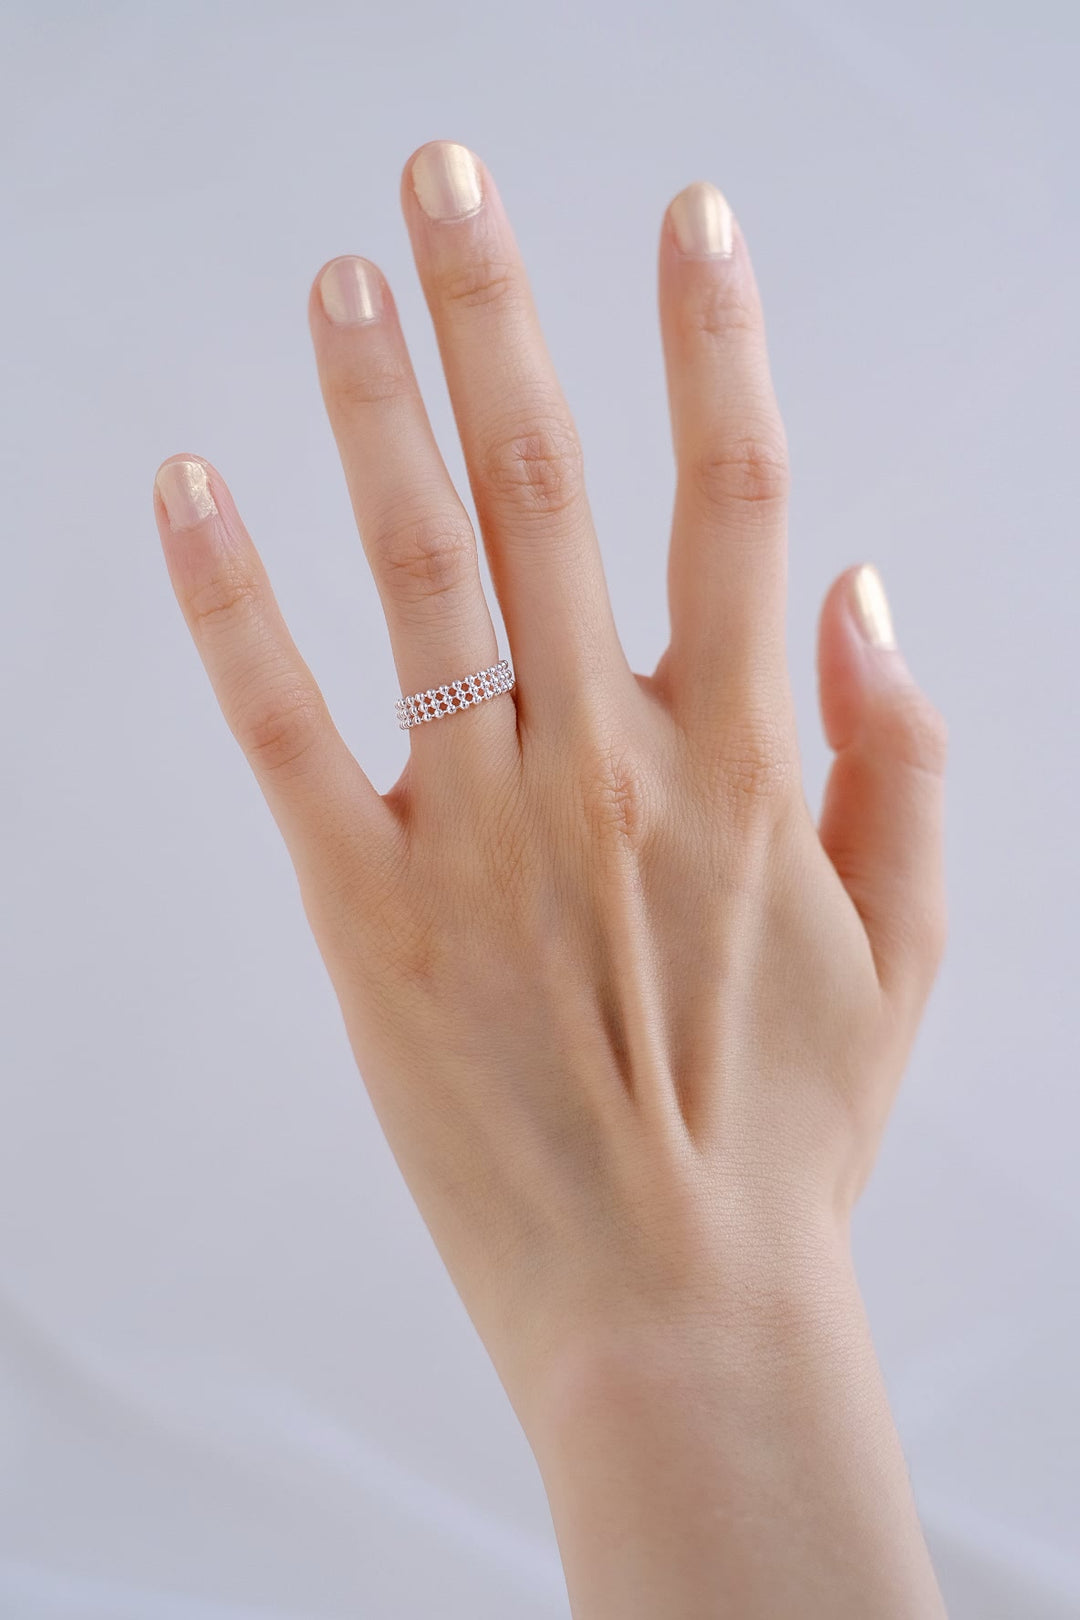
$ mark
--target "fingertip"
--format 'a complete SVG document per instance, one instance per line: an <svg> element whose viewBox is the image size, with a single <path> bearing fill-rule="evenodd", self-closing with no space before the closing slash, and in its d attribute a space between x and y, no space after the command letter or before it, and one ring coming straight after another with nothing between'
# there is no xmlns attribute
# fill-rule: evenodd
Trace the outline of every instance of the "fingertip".
<svg viewBox="0 0 1080 1620"><path fill-rule="evenodd" d="M358 255L344 254L327 261L316 274L309 293L309 316L313 317L313 323L326 321L334 328L363 326L378 320L384 312L387 301L385 279L378 267L370 260Z"/></svg>
<svg viewBox="0 0 1080 1620"><path fill-rule="evenodd" d="M850 744L875 693L899 683L909 684L912 678L897 642L891 614L880 573L872 563L860 563L846 569L831 583L820 613L817 654L820 705L827 739L833 750Z"/></svg>
<svg viewBox="0 0 1080 1620"><path fill-rule="evenodd" d="M850 571L847 584L847 600L858 630L868 644L875 650L899 650L890 607L881 574L873 563L863 563Z"/></svg>
<svg viewBox="0 0 1080 1620"><path fill-rule="evenodd" d="M186 453L178 453L161 463L155 475L153 490L156 508L158 504L171 533L192 529L218 513L218 508L211 480L212 468L204 458Z"/></svg>
<svg viewBox="0 0 1080 1620"><path fill-rule="evenodd" d="M827 739L834 750L845 749L857 742L861 748L892 754L938 775L943 769L945 723L938 710L917 681L899 647L880 575L870 563L848 568L831 586L823 605L818 640L819 700Z"/></svg>
<svg viewBox="0 0 1080 1620"><path fill-rule="evenodd" d="M827 741L833 750L844 748L855 734L862 706L862 673L860 649L851 609L852 579L857 569L851 568L834 580L825 597L819 617L817 648L817 671L820 709Z"/></svg>
<svg viewBox="0 0 1080 1620"><path fill-rule="evenodd" d="M400 179L402 190L412 195L414 165L421 160L423 155L441 147L453 147L459 144L444 137L433 137L414 148L404 162Z"/></svg>
<svg viewBox="0 0 1080 1620"><path fill-rule="evenodd" d="M664 225L670 239L678 253L685 257L723 260L732 258L735 247L736 223L730 203L717 186L710 181L699 180L690 183L671 200L665 214Z"/></svg>
<svg viewBox="0 0 1080 1620"><path fill-rule="evenodd" d="M193 452L175 452L162 460L157 467L154 477L154 492L160 494L160 485L159 481L168 469L182 463L193 463L209 471L210 464L205 457Z"/></svg>
<svg viewBox="0 0 1080 1620"><path fill-rule="evenodd" d="M490 177L478 155L461 143L443 139L436 139L423 144L410 155L403 169L401 185L402 204L408 214L414 206L425 219L438 224L453 223L470 218L481 211L490 194Z"/></svg>

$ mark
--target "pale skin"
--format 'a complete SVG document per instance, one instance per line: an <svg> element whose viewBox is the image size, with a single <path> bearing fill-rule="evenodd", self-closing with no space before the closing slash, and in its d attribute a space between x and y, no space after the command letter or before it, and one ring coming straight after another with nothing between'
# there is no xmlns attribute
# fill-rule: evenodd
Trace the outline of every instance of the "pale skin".
<svg viewBox="0 0 1080 1620"><path fill-rule="evenodd" d="M819 819L804 798L785 648L787 462L754 279L743 234L716 188L697 182L673 200L660 226L659 297L677 480L669 557L670 643L652 675L631 671L613 623L574 425L545 348L524 269L489 170L460 146L432 141L405 165L401 201L436 334L517 681L515 690L410 730L408 763L390 792L379 794L345 744L288 632L224 479L202 457L174 456L158 471L154 506L173 586L219 701L289 847L308 918L336 990L358 1065L392 1150L531 1443L548 1494L575 1620L931 1620L944 1614L853 1273L848 1232L945 945L942 852L945 725L896 646L877 572L853 565L828 590L818 630L821 714L834 759ZM387 283L371 262L343 257L323 267L310 292L309 319L325 402L406 695L481 670L501 656L478 570L476 536L434 441Z"/></svg>

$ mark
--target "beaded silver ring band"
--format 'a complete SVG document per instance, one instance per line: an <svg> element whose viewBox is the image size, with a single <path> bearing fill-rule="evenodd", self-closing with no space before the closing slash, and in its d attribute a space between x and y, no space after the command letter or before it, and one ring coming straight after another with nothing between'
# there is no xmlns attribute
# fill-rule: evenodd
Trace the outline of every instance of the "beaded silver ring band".
<svg viewBox="0 0 1080 1620"><path fill-rule="evenodd" d="M508 661L504 659L481 671L438 687L399 698L394 705L399 728L405 730L420 724L441 718L512 690L515 684L514 673Z"/></svg>

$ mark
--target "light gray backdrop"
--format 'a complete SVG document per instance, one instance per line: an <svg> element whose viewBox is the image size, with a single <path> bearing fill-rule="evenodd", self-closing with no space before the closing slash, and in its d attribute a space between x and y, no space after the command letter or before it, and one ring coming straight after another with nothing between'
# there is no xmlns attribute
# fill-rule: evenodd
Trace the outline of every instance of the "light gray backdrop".
<svg viewBox="0 0 1080 1620"><path fill-rule="evenodd" d="M1072 476L1077 426L1076 7L1035 3L819 0L356 4L5 4L0 91L3 187L4 824L7 886L0 1204L0 1613L4 1620L566 1620L565 1596L543 1496L527 1447L376 1129L278 835L216 708L169 589L151 514L151 479L160 458L183 449L211 456L230 481L296 633L360 759L384 789L405 760L388 645L317 393L304 304L318 265L346 250L373 256L390 275L441 441L459 478L462 467L396 196L404 159L434 136L470 143L491 164L525 249L547 333L580 426L617 614L635 667L651 668L667 637L662 578L672 476L655 309L655 239L668 197L695 177L723 185L752 240L794 460L790 640L812 804L826 769L812 676L816 609L836 571L866 557L881 566L910 663L951 721L951 947L858 1228L860 1268L922 1511L956 1620L1060 1620L1080 1613L1077 1097L1077 540Z"/></svg>

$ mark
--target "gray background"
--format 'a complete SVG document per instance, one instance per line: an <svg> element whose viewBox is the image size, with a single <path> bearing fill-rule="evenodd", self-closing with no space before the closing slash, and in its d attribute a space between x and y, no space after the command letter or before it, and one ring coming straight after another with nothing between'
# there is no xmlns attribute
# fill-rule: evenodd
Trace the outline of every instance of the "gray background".
<svg viewBox="0 0 1080 1620"><path fill-rule="evenodd" d="M865 557L881 566L909 662L951 721L950 949L857 1231L860 1268L911 1471L955 1620L1055 1620L1080 1613L1077 1097L1077 547L1071 472L1077 426L1076 7L776 0L736 4L356 4L4 5L2 32L4 614L5 1053L0 1163L0 1612L5 1620L392 1620L566 1617L565 1597L543 1494L527 1447L376 1129L275 828L218 713L169 589L151 514L151 479L160 458L182 449L211 456L230 481L297 635L357 756L385 789L405 759L387 641L318 397L304 308L312 274L332 254L361 251L387 270L451 468L462 469L396 195L404 159L434 136L468 142L490 163L522 240L551 345L580 425L617 614L635 667L651 668L667 637L661 587L672 477L655 310L655 242L665 202L691 178L714 178L731 196L756 255L794 463L790 637L811 803L826 769L812 677L815 614L834 573Z"/></svg>

